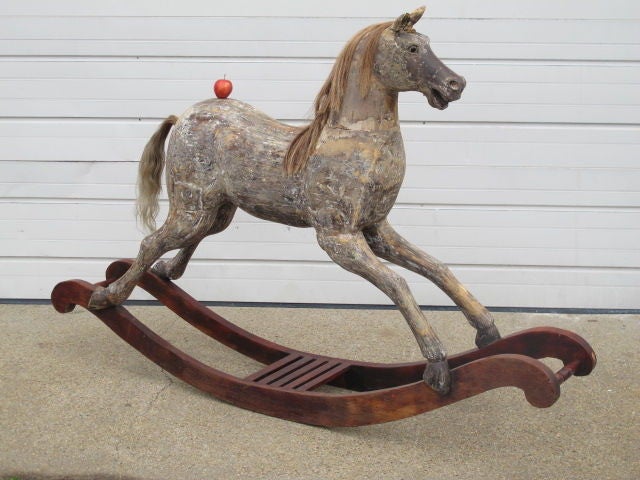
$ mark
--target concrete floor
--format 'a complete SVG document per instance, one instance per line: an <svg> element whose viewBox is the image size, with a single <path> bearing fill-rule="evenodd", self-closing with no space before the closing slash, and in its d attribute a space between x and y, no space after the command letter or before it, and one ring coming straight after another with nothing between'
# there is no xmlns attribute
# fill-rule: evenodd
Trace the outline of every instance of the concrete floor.
<svg viewBox="0 0 640 480"><path fill-rule="evenodd" d="M242 410L216 400L171 377L119 339L99 321L84 310L61 316L48 306L0 305L0 478L43 479L92 479L96 478L169 479L418 479L616 479L637 480L640 476L640 315L495 314L503 334L534 326L551 325L571 329L586 338L596 350L600 362L591 376L569 379L558 402L548 410L531 407L517 389L500 389L415 418L370 427L329 429L301 425ZM403 320L395 311L258 308L217 308L221 314L256 333L297 348L332 355L388 362L419 359L419 353ZM243 376L255 370L258 365L208 339L161 307L131 307L135 315L177 345L212 365ZM458 312L427 312L452 353L472 347L473 333Z"/></svg>

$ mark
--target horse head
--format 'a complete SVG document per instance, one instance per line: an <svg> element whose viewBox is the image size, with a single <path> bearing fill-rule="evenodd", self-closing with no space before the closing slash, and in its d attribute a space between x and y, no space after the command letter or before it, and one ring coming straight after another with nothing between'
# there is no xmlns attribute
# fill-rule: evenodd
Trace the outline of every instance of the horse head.
<svg viewBox="0 0 640 480"><path fill-rule="evenodd" d="M374 73L379 81L388 89L394 91L417 91L423 93L432 107L442 110L451 102L459 99L466 85L466 80L446 66L435 54L430 47L430 41L428 37L415 31L413 27L422 16L426 7L420 7L412 12L401 15L383 32L380 38L373 67Z"/></svg>

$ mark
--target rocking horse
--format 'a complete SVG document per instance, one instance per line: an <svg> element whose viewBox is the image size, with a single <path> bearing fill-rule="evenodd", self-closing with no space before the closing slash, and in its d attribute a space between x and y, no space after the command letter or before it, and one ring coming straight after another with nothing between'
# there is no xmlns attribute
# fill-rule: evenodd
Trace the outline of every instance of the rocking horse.
<svg viewBox="0 0 640 480"><path fill-rule="evenodd" d="M140 219L151 231L155 228L161 172L165 168L170 210L164 224L143 240L136 260L114 262L107 271L106 280L95 285L79 280L62 281L51 293L56 310L67 313L77 304L88 309L131 345L166 370L198 388L235 405L274 416L317 425L363 425L402 418L424 412L497 387L514 386L523 389L529 402L540 407L550 406L558 397L560 384L572 375L587 375L595 365L595 355L589 345L577 335L557 328L537 328L501 339L490 313L464 288L447 267L400 236L386 220L404 180L405 158L398 116L398 92L421 91L431 106L441 110L460 98L467 82L443 64L430 48L429 39L412 28L425 12L423 7L389 22L369 26L355 35L343 49L315 100L315 115L310 124L302 128L282 124L245 103L230 99L212 99L197 103L179 117L167 117L145 147L139 166L137 209ZM321 248L341 267L368 280L391 299L407 321L426 361L392 365L351 361L298 351L265 340L237 327L194 300L171 281L180 278L201 240L228 227L238 207L259 218L294 226L314 228ZM200 331L268 366L243 379L212 368L178 350L133 317L122 305L138 284ZM382 259L406 268L431 280L453 300L476 331L477 349L450 357L401 276L386 266ZM565 365L555 374L537 358L558 357ZM325 393L316 389L326 384L345 389L345 393ZM180 249L169 261L157 261L165 252ZM163 144L171 131L166 157Z"/></svg>

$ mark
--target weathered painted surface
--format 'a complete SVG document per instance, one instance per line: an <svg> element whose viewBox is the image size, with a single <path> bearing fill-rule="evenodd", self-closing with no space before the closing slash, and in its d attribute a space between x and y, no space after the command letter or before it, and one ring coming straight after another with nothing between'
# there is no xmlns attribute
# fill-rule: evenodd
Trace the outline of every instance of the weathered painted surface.
<svg viewBox="0 0 640 480"><path fill-rule="evenodd" d="M206 236L221 231L229 224L237 207L257 217L294 226L315 228L319 244L338 265L369 280L394 301L410 326L427 361L424 380L439 393L449 392L450 380L445 349L411 293L405 280L382 263L380 256L429 278L454 300L478 332L475 342L481 347L500 337L491 316L442 264L400 237L386 220L401 187L405 169L405 158L397 111L398 92L413 90L423 93L431 106L442 110L461 96L466 80L447 68L431 51L428 38L412 30L425 9L419 9L392 22L375 26L348 44L316 102L316 111L327 115L308 158L295 158L299 165L287 174L283 159L300 130L280 123L244 103L234 100L209 100L192 106L179 119L169 117L149 142L140 164L141 212L146 222L153 215L162 164L164 140L173 124L166 160L166 171L170 210L164 225L143 240L137 259L125 275L105 289L97 290L89 303L94 309L122 303L130 294L141 274L168 250L181 249L175 259L157 264L154 271L170 278L179 278L199 242ZM368 88L363 90L364 74ZM352 56L343 56L350 48ZM332 106L323 110L324 102Z"/></svg>

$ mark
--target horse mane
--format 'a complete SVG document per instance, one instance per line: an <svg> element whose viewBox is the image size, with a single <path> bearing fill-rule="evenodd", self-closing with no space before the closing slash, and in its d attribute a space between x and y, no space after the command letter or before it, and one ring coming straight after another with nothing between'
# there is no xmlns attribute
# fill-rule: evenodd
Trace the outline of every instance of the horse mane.
<svg viewBox="0 0 640 480"><path fill-rule="evenodd" d="M333 114L339 113L346 90L348 78L354 55L361 42L365 41L362 63L360 67L360 94L365 99L371 87L373 68L378 42L384 30L391 26L394 22L385 22L367 27L355 34L347 43L337 58L331 71L315 99L315 115L311 123L301 129L291 143L285 155L283 167L288 175L292 175L302 170L306 165L309 158L313 153L319 138L324 128Z"/></svg>

